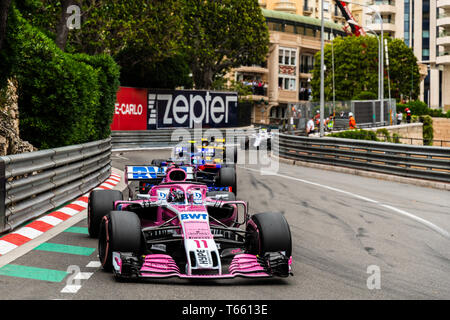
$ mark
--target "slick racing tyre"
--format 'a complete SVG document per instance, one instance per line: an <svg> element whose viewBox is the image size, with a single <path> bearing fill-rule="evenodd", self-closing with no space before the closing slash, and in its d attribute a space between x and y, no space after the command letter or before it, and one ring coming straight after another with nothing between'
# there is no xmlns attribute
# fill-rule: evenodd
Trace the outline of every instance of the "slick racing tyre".
<svg viewBox="0 0 450 320"><path fill-rule="evenodd" d="M107 214L114 209L114 201L124 200L121 192L117 190L95 190L90 193L88 204L88 230L90 237L94 238L98 237L101 219Z"/></svg>
<svg viewBox="0 0 450 320"><path fill-rule="evenodd" d="M112 252L129 252L138 254L141 249L141 226L139 218L134 212L124 211L111 211L110 213L102 218L100 229L98 248L100 261L104 270L111 271L113 267L112 262Z"/></svg>
<svg viewBox="0 0 450 320"><path fill-rule="evenodd" d="M253 221L254 225L251 223L247 224L247 231L246 246L249 253L263 256L267 253L272 252L285 252L286 257L290 257L292 253L292 245L290 228L284 216L279 213L265 212L267 213L259 213L252 216L251 219ZM254 228L255 224L257 229Z"/></svg>
<svg viewBox="0 0 450 320"><path fill-rule="evenodd" d="M237 195L237 186L236 169L233 167L221 167L219 171L219 176L218 178L219 186L226 187L231 187L234 194Z"/></svg>
<svg viewBox="0 0 450 320"><path fill-rule="evenodd" d="M234 167L237 163L238 157L238 152L236 147L229 147L227 148L226 147L223 153L223 159L225 163L224 166L230 166L234 165ZM229 151L229 154L227 154L227 150Z"/></svg>

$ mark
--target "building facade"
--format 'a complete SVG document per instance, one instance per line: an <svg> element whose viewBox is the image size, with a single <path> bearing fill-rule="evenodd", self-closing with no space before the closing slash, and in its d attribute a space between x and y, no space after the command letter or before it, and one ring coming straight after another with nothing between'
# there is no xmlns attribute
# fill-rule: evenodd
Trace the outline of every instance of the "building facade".
<svg viewBox="0 0 450 320"><path fill-rule="evenodd" d="M395 38L402 39L413 51L422 67L423 79L420 86L420 99L427 103L431 108L439 108L450 109L450 0L366 0L366 4L370 5L372 9L364 8L364 25L378 33L383 29L384 34L388 34Z"/></svg>
<svg viewBox="0 0 450 320"><path fill-rule="evenodd" d="M253 95L245 98L253 101L252 118L252 123L280 125L284 124L287 118L290 104L294 104L300 101L309 101L311 94L311 80L315 54L320 51L321 39L321 20L316 18L289 12L285 10L270 10L263 7L262 11L267 23L270 34L270 42L268 59L265 65L255 66L243 66L234 70L228 77L252 87ZM324 37L326 41L338 36L345 36L342 25L326 20ZM297 5L283 7L297 10ZM283 1L284 5L289 2Z"/></svg>
<svg viewBox="0 0 450 320"><path fill-rule="evenodd" d="M310 17L318 19L321 19L321 0L259 0L260 6L265 9L296 14ZM324 18L337 24L345 24L345 19L333 0L324 0ZM363 14L362 7L353 4L349 4L349 8L358 24L362 24ZM359 3L366 0L355 0L351 2Z"/></svg>

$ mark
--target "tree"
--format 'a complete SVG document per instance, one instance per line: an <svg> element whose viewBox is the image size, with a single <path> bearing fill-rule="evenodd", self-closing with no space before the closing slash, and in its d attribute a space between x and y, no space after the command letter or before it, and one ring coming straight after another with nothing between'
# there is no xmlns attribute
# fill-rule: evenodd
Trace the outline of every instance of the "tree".
<svg viewBox="0 0 450 320"><path fill-rule="evenodd" d="M5 38L6 35L7 21L9 10L9 8L11 4L11 0L4 0L0 1L0 51L2 48L3 42Z"/></svg>
<svg viewBox="0 0 450 320"><path fill-rule="evenodd" d="M192 88L192 79L190 76L190 69L186 61L186 57L181 54L176 55L157 62L141 62L137 63L128 62L128 59L122 59L122 57L126 57L133 48L128 48L121 51L119 55L116 56L116 60L121 62L121 70L120 81L122 86L150 88L157 88L174 89L181 86L187 89Z"/></svg>
<svg viewBox="0 0 450 320"><path fill-rule="evenodd" d="M185 50L192 73L196 89L210 89L216 77L222 75L231 68L245 65L258 64L265 60L268 52L269 34L263 14L256 0L183 0Z"/></svg>
<svg viewBox="0 0 450 320"><path fill-rule="evenodd" d="M146 59L161 60L172 55L174 50L179 47L182 36L182 19L179 13L181 4L176 0L131 0L127 1L115 0L85 0L81 1L67 0L58 1L52 0L25 0L26 4L19 6L20 11L33 25L39 28L52 37L59 46L71 53L86 53L91 55L105 53L115 56L124 48L133 47L139 50L146 47ZM81 25L80 29L74 29L67 33L67 8L74 3L80 5ZM139 62L140 56L132 55L129 59L134 62Z"/></svg>
<svg viewBox="0 0 450 320"><path fill-rule="evenodd" d="M335 65L334 70L336 100L350 100L363 94L367 96L369 92L374 96L378 96L378 39L372 36L358 37L351 36L333 39ZM416 98L419 92L420 79L417 59L414 55L412 49L408 48L402 40L387 37L388 41L391 97L399 100L401 95ZM325 99L329 101L333 99L332 94L333 75L332 70L332 49L331 44L326 44L324 52L326 69L325 74ZM320 96L320 51L316 55L312 81L313 99L318 100ZM386 98L389 87L386 65L385 65L384 84Z"/></svg>
<svg viewBox="0 0 450 320"><path fill-rule="evenodd" d="M65 49L69 33L69 28L67 24L67 21L70 15L67 11L69 7L76 4L76 0L64 0L61 7L62 8L59 21L56 27L56 37L55 42L58 47L62 50L64 51Z"/></svg>

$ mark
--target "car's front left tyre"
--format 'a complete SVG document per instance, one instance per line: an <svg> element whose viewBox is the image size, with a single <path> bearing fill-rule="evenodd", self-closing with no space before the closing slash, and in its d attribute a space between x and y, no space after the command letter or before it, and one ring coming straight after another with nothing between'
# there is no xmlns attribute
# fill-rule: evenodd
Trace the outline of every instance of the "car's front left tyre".
<svg viewBox="0 0 450 320"><path fill-rule="evenodd" d="M98 249L100 261L104 270L111 271L113 267L112 254L114 252L129 252L137 254L141 251L141 223L136 213L127 211L111 211L110 213L102 218L100 229Z"/></svg>

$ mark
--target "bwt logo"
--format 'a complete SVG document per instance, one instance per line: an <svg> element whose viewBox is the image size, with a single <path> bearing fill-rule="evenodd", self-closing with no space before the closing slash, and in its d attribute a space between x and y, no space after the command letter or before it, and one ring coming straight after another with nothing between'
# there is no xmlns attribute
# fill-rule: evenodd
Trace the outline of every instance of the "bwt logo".
<svg viewBox="0 0 450 320"><path fill-rule="evenodd" d="M196 220L206 220L208 216L207 214L180 214L181 220L191 220L189 219Z"/></svg>
<svg viewBox="0 0 450 320"><path fill-rule="evenodd" d="M209 91L200 94L187 92L172 94L158 94L152 95L156 100L156 104L158 107L158 117L161 119L164 126L170 126L175 124L188 126L192 128L196 124L217 124L229 123L230 113L235 110L229 110L232 108L237 109L237 94L228 95L222 94L221 95L215 94L211 95ZM154 101L149 101L149 105L155 105Z"/></svg>

